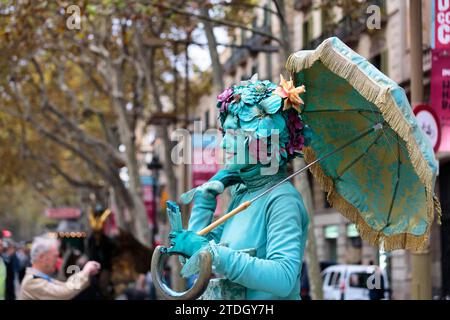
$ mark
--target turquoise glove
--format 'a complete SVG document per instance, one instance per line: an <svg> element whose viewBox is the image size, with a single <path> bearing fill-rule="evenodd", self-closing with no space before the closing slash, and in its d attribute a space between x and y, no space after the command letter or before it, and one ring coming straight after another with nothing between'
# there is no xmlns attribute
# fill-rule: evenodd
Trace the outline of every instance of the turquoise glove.
<svg viewBox="0 0 450 320"><path fill-rule="evenodd" d="M240 172L227 169L221 169L212 177L211 177L209 181L220 181L224 186L226 188L237 183L243 182L242 181L239 175L239 173Z"/></svg>
<svg viewBox="0 0 450 320"><path fill-rule="evenodd" d="M215 197L224 191L224 189L234 184L241 182L241 180L238 171L234 171L226 169L222 169L217 172L209 181L181 195L180 198L182 203L187 204L191 202L194 198L197 199L193 202L197 203L203 199L208 205L208 207L213 206L215 207Z"/></svg>
<svg viewBox="0 0 450 320"><path fill-rule="evenodd" d="M183 231L174 231L169 234L171 248L164 248L166 253L173 253L181 255L185 257L189 258L201 249L209 246L209 241L205 237L197 235L194 231L181 230Z"/></svg>

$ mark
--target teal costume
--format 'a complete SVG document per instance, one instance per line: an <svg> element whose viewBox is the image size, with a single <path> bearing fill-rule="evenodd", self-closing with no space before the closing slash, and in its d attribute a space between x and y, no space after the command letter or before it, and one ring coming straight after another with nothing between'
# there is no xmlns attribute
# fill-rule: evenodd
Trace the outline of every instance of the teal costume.
<svg viewBox="0 0 450 320"><path fill-rule="evenodd" d="M203 237L195 234L211 223L216 206L216 196L229 186L232 198L229 211L243 202L253 198L286 177L286 163L297 155L305 141L304 127L295 110L281 110L283 100L272 93L277 86L269 82L251 81L227 90L218 99L228 101L226 108L219 102L221 121L223 126L228 116L236 116L239 129L251 128L251 134L246 141L246 149L253 139L266 138L269 146L271 142L267 130L275 129L280 130L279 145L267 154L277 159L280 169L273 175L262 175L261 170L265 165L260 163L257 155L251 155L258 160L257 164L238 167L231 166L218 172L210 181L182 196L182 201L186 203L195 200L189 222L189 231L172 232L170 236L172 247L167 251L178 253L186 257L191 257L186 265L190 264L197 252L207 249L212 253L214 271L234 283L245 287L245 299L300 299L300 277L309 221L301 196L290 182L286 182L256 201L248 208L230 219ZM256 108L263 113L254 117L249 115L248 108ZM255 249L255 256L241 252L246 249ZM233 89L238 92L241 99L232 98ZM184 277L193 273L184 269ZM245 97L245 88L250 90ZM250 105L243 103L244 97ZM224 150L228 147L225 141ZM256 94L251 88L256 88Z"/></svg>
<svg viewBox="0 0 450 320"><path fill-rule="evenodd" d="M214 254L213 265L217 273L224 275L226 278L247 288L246 299L300 299L300 275L304 249L307 236L308 218L301 196L289 181L282 185L256 202L250 207L241 213L235 216L208 234L207 238L223 245L211 244ZM232 193L233 199L229 211L243 202L252 198L285 177L285 170L274 176L263 176L255 174L255 169L247 172L240 172L243 183L234 189ZM204 208L204 203L200 202L199 206L194 205L189 223L189 230L198 231L207 226L212 220L215 207ZM236 251L249 248L256 248L256 256L252 257L247 254Z"/></svg>

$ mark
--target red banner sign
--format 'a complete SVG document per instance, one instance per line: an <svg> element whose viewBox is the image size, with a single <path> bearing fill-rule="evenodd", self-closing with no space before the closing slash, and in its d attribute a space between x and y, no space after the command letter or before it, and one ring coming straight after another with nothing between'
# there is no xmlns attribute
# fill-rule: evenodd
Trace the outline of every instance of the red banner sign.
<svg viewBox="0 0 450 320"><path fill-rule="evenodd" d="M218 157L220 148L217 134L208 134L194 134L193 141L193 163L191 167L192 169L192 187L197 187L208 181L220 168ZM217 208L214 215L218 215L221 213L220 196L217 199Z"/></svg>
<svg viewBox="0 0 450 320"><path fill-rule="evenodd" d="M154 192L153 185L143 185L143 195L145 208L146 208L149 225L153 225L155 220L155 205Z"/></svg>
<svg viewBox="0 0 450 320"><path fill-rule="evenodd" d="M441 126L441 143L438 151L445 152L450 152L450 50L436 50L438 49L432 51L432 68L431 72L430 97L431 106L436 113Z"/></svg>

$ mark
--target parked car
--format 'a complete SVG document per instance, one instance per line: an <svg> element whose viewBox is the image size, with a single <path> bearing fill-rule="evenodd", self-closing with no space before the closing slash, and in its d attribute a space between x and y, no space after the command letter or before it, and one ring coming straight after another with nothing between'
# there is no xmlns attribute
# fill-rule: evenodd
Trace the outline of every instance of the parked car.
<svg viewBox="0 0 450 320"><path fill-rule="evenodd" d="M324 300L382 300L390 299L390 287L387 274L385 270L373 265L336 265L326 268L322 273Z"/></svg>

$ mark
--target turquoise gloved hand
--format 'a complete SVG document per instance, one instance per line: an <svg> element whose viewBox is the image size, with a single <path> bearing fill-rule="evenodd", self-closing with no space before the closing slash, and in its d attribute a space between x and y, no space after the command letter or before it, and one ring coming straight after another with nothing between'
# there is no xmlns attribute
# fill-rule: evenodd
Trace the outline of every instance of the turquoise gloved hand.
<svg viewBox="0 0 450 320"><path fill-rule="evenodd" d="M166 253L173 253L181 255L189 258L201 249L209 246L209 241L204 237L196 234L195 232L186 230L180 231L174 231L169 234L171 248L164 248Z"/></svg>
<svg viewBox="0 0 450 320"><path fill-rule="evenodd" d="M225 169L221 169L212 177L211 177L209 181L221 181L225 188L226 188L237 183L243 182L242 181L238 171L234 170Z"/></svg>
<svg viewBox="0 0 450 320"><path fill-rule="evenodd" d="M224 191L224 189L234 184L241 182L241 179L239 175L238 171L234 171L227 169L220 170L212 177L205 183L198 187L194 188L180 196L181 202L187 204L191 202L195 197L197 203L203 199L207 202L215 206L215 197Z"/></svg>

